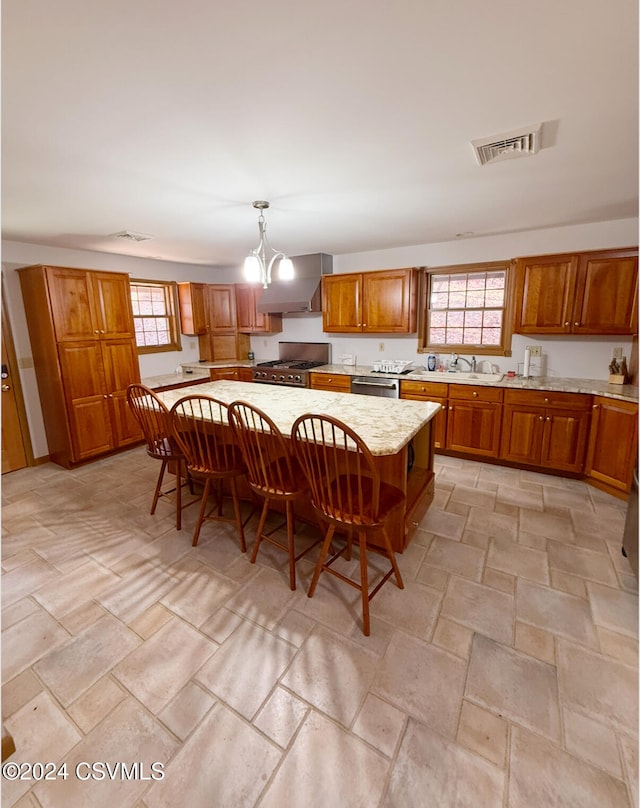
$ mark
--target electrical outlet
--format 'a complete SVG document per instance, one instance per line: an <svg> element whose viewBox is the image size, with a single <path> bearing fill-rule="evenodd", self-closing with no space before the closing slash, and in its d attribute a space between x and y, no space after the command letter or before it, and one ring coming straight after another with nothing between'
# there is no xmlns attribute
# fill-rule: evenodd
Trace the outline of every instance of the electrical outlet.
<svg viewBox="0 0 640 808"><path fill-rule="evenodd" d="M384 342L380 342L379 345L379 350L380 352L384 351L385 347L385 346Z"/></svg>
<svg viewBox="0 0 640 808"><path fill-rule="evenodd" d="M541 356L542 351L541 346L528 346L530 355L532 357Z"/></svg>
<svg viewBox="0 0 640 808"><path fill-rule="evenodd" d="M190 341L189 342L189 349L191 350L195 350L196 348L196 342L192 340Z"/></svg>
<svg viewBox="0 0 640 808"><path fill-rule="evenodd" d="M623 356L623 348L621 347L615 347L613 350L613 358L618 359L616 360L621 360Z"/></svg>

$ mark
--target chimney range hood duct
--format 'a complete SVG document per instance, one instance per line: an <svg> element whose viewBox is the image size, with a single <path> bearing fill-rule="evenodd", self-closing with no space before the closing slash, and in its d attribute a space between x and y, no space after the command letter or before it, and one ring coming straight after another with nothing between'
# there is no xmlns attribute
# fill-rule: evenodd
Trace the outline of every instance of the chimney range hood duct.
<svg viewBox="0 0 640 808"><path fill-rule="evenodd" d="M288 281L274 280L262 293L257 302L257 312L262 313L277 313L318 312L322 311L321 288L321 276L333 273L333 257L327 254L319 253L300 256L291 256L295 271L295 279Z"/></svg>

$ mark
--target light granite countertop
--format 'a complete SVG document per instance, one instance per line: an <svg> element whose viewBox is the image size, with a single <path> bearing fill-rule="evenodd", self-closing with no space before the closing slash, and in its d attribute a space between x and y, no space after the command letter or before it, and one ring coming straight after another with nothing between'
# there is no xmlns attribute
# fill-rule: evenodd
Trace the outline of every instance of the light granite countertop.
<svg viewBox="0 0 640 808"><path fill-rule="evenodd" d="M510 378L505 375L499 382L482 382L482 374L478 372L478 379L459 378L456 373L440 374L431 373L425 370L417 370L404 374L381 373L372 371L372 366L364 365L347 366L340 364L335 364L313 368L315 373L396 378L402 380L412 380L416 381L491 386L512 389L535 390L544 390L556 392L582 393L638 402L639 386L610 384L603 380L556 377L535 377L525 378L518 376Z"/></svg>
<svg viewBox="0 0 640 808"><path fill-rule="evenodd" d="M246 382L222 380L158 393L159 398L169 407L185 395L209 395L228 404L236 400L244 400L261 409L271 417L283 434L290 435L293 423L297 417L305 413L322 413L338 418L356 431L362 438L373 455L392 455L401 450L440 409L440 405L436 403L350 395L306 388L297 388Z"/></svg>
<svg viewBox="0 0 640 808"><path fill-rule="evenodd" d="M191 372L187 371L183 371L179 373L164 374L151 377L146 377L141 380L142 384L153 390L172 385L190 383L195 383L200 379L209 379L210 375L208 369L195 369Z"/></svg>

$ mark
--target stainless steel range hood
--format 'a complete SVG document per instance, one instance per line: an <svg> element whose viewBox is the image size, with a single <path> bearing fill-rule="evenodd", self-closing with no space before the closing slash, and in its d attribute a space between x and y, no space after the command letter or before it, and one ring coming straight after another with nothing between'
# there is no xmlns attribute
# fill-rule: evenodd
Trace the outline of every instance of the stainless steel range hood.
<svg viewBox="0 0 640 808"><path fill-rule="evenodd" d="M261 313L277 313L318 312L322 311L321 288L321 275L333 274L332 255L319 253L307 255L291 257L295 270L295 278L290 281L283 281L275 280L264 290L257 303L257 310Z"/></svg>

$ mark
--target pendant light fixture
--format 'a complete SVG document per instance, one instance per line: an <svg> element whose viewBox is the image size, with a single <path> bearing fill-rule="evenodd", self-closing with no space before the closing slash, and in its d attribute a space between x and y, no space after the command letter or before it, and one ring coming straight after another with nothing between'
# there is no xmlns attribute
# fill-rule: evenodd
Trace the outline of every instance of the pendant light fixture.
<svg viewBox="0 0 640 808"><path fill-rule="evenodd" d="M266 234L266 224L263 211L269 208L269 202L259 200L252 203L253 207L260 211L258 222L260 240L258 246L251 250L244 263L244 273L247 281L253 283L261 283L263 288L267 288L272 279L272 270L275 262L279 260L278 276L280 280L291 280L294 276L294 270L293 263L283 252L274 250L268 242Z"/></svg>

